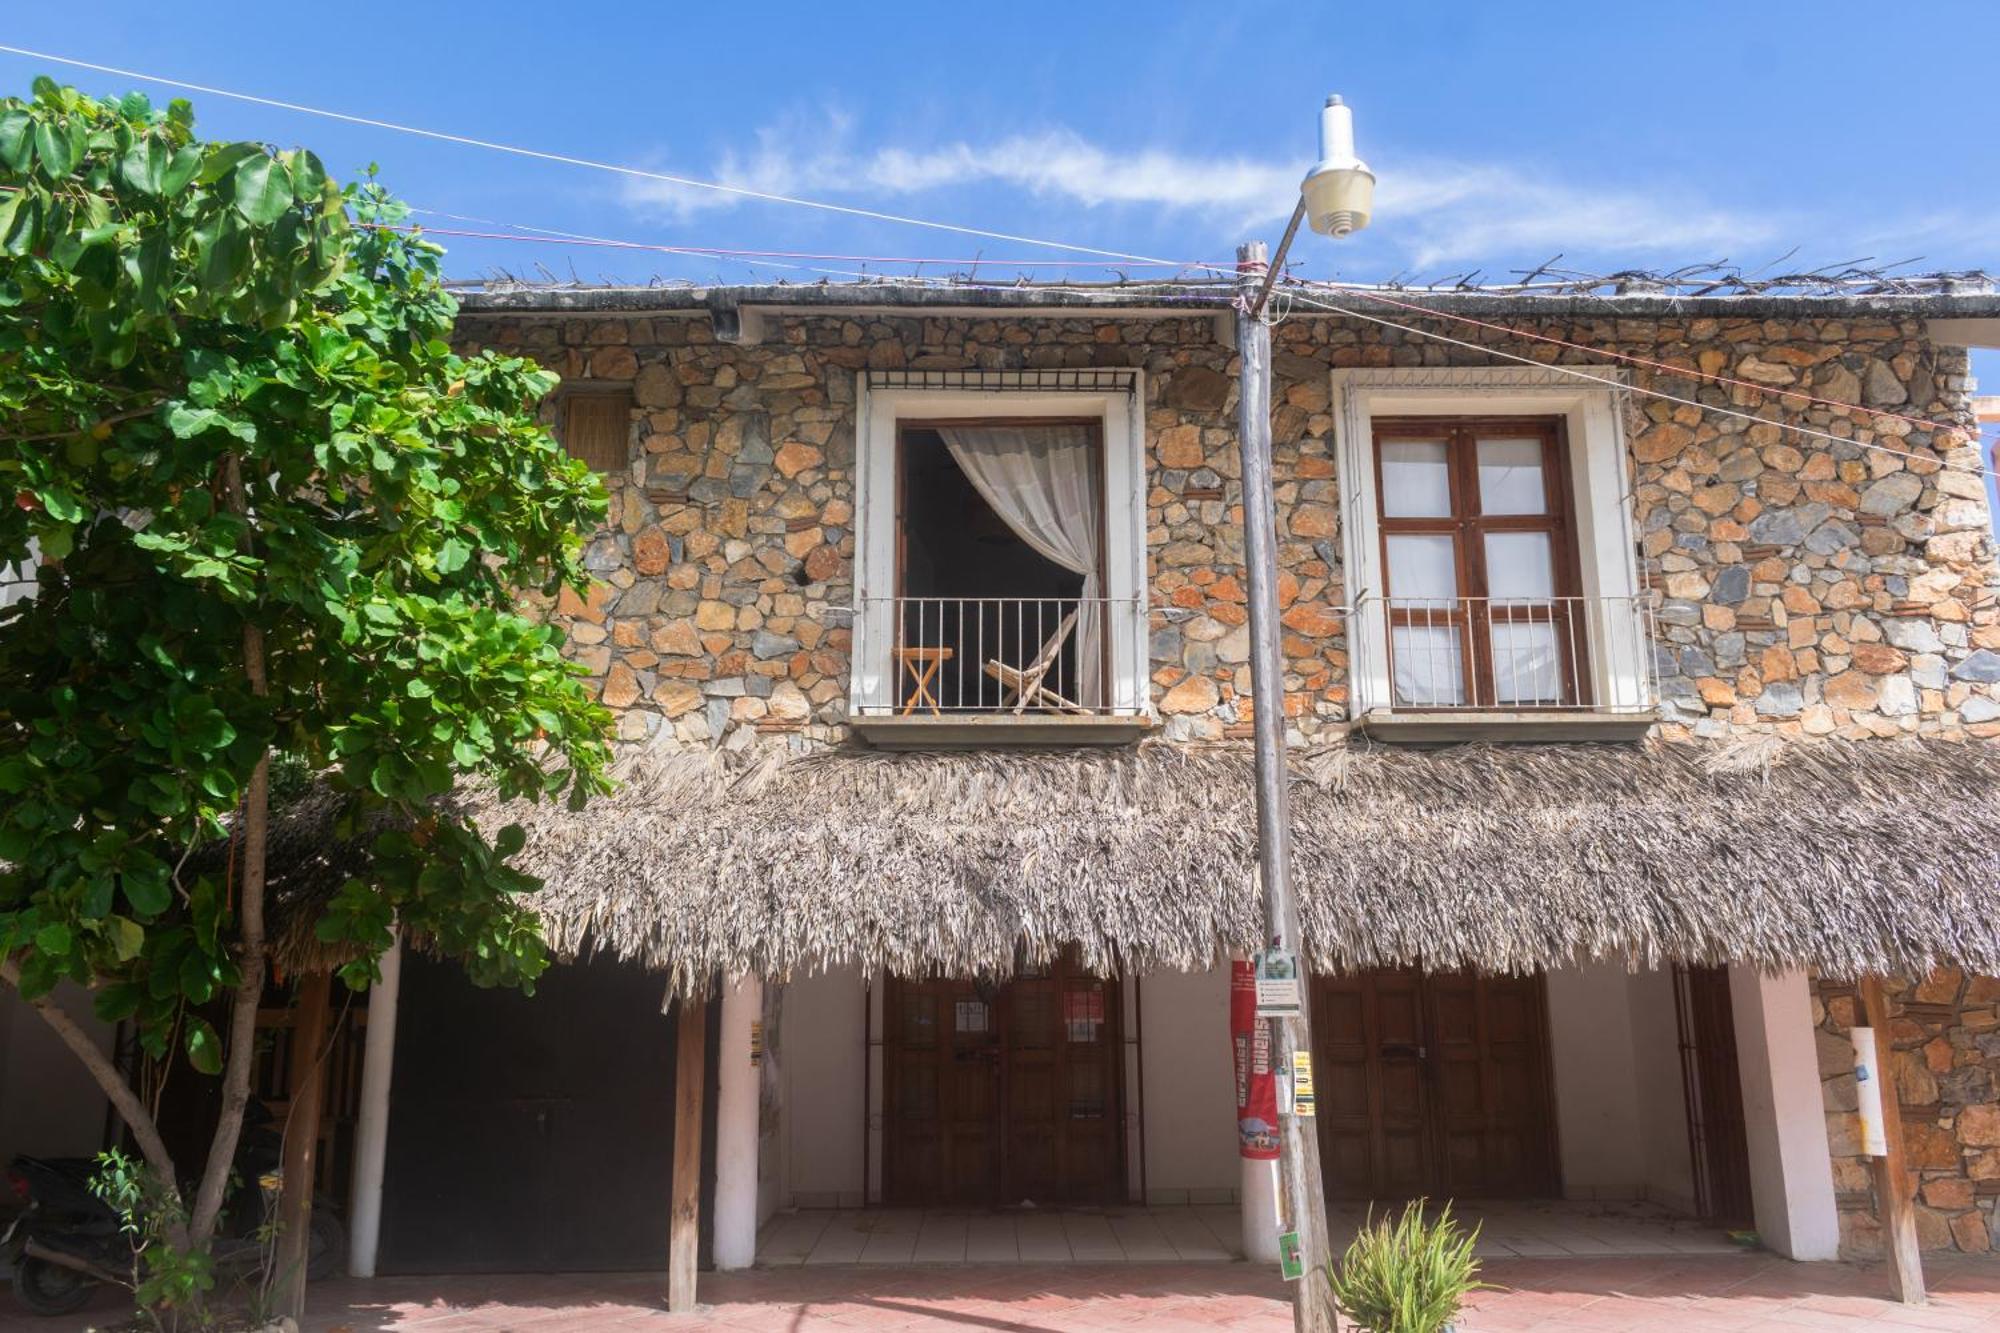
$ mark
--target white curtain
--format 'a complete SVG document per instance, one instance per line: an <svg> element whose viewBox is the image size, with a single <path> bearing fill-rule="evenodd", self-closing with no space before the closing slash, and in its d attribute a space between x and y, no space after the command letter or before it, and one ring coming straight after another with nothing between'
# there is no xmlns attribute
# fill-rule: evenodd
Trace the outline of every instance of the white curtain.
<svg viewBox="0 0 2000 1333"><path fill-rule="evenodd" d="M939 431L957 464L992 508L1023 541L1048 560L1082 576L1082 601L1074 631L1078 666L1075 701L1088 708L1100 704L1104 616L1096 600L1101 594L1101 520L1100 473L1091 432L1085 425L942 426Z"/></svg>

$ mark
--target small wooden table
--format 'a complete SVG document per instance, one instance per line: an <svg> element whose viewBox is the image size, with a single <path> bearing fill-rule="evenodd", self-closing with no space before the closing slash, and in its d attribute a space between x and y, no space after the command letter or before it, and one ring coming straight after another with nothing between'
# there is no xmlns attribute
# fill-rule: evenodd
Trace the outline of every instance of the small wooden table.
<svg viewBox="0 0 2000 1333"><path fill-rule="evenodd" d="M940 702L931 688L942 665L956 656L953 648L912 646L895 648L895 655L910 679L910 689L901 707L901 715L908 716L920 706L926 706L933 715L941 714Z"/></svg>

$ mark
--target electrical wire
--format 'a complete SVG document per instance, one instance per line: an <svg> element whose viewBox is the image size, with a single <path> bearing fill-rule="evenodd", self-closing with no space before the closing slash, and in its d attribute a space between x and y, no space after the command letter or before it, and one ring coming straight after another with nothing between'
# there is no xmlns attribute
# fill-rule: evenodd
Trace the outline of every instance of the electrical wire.
<svg viewBox="0 0 2000 1333"><path fill-rule="evenodd" d="M1752 423L1767 425L1837 444L1877 452L1945 470L1985 476L1996 475L1984 467L1960 467L1930 455L1835 435L1815 428L1722 407L1588 373L1577 368L1534 359L1357 311L1299 294L1295 301L1326 311L1540 369L1552 371L1621 391L1645 396Z"/></svg>
<svg viewBox="0 0 2000 1333"><path fill-rule="evenodd" d="M1374 288L1319 281L1287 278L1282 281L1311 288L1354 293L1368 299L1432 317L1571 349L1665 371L1674 376L1746 388L1772 396L1861 412L1876 417L1898 420L1930 430L1958 429L1951 424L1823 397L1800 391L1702 371L1694 368L1574 342L1510 325L1504 325L1389 297Z"/></svg>
<svg viewBox="0 0 2000 1333"><path fill-rule="evenodd" d="M1062 242L816 200L502 143L311 106L13 46L0 43L0 52L277 109L527 158L767 202L808 208L864 219L1052 249L1128 262L1175 267L1200 267L1178 261Z"/></svg>

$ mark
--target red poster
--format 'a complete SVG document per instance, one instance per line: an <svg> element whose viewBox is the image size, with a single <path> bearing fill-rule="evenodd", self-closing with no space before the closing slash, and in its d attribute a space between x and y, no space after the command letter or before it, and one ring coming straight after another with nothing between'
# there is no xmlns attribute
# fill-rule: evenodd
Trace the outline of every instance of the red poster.
<svg viewBox="0 0 2000 1333"><path fill-rule="evenodd" d="M1233 1053L1240 1156L1254 1160L1276 1160L1279 1155L1280 1134L1277 1116L1275 1080L1271 1065L1271 1049L1268 1021L1256 1016L1254 968L1251 962L1237 960L1232 967L1230 999L1230 1032Z"/></svg>

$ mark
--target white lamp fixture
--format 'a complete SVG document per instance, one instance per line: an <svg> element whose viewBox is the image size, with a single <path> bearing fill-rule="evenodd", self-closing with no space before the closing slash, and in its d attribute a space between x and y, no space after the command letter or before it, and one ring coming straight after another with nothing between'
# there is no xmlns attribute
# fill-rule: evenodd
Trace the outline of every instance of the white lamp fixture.
<svg viewBox="0 0 2000 1333"><path fill-rule="evenodd" d="M1320 159L1302 181L1301 191L1310 226L1315 232L1338 238L1367 227L1370 217L1375 176L1355 154L1352 111L1338 94L1327 98L1320 117Z"/></svg>

